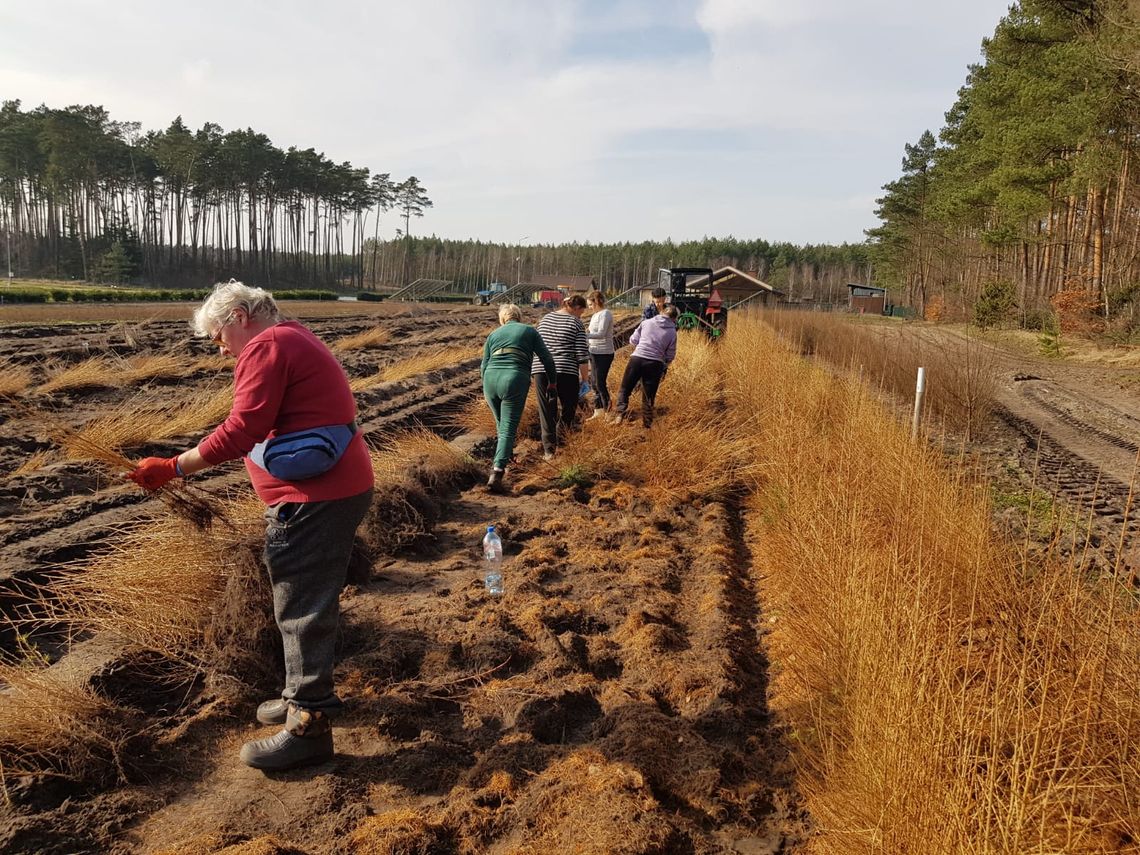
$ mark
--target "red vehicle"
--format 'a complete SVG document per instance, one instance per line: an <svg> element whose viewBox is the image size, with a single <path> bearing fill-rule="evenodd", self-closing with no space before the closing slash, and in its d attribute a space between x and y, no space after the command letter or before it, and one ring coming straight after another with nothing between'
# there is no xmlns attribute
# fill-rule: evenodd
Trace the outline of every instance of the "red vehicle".
<svg viewBox="0 0 1140 855"><path fill-rule="evenodd" d="M564 296L562 292L558 290L545 290L538 293L538 298L531 306L535 308L556 308L561 305Z"/></svg>

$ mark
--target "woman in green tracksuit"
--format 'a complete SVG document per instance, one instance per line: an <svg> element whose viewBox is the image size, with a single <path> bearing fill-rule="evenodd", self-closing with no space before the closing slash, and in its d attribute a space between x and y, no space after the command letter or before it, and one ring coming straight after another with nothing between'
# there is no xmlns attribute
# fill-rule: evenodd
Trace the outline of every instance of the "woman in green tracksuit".
<svg viewBox="0 0 1140 855"><path fill-rule="evenodd" d="M497 429L497 442L492 471L486 486L493 491L501 491L506 466L512 456L517 431L530 385L532 358L538 357L550 378L556 377L554 360L536 329L521 322L521 310L515 304L505 304L499 308L500 328L492 332L486 340L481 367L484 395L495 418Z"/></svg>

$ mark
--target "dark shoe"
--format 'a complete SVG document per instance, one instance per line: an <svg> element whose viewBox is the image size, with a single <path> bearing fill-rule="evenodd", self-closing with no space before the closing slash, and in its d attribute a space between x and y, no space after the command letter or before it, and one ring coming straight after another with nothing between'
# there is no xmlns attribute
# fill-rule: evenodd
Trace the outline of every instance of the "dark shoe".
<svg viewBox="0 0 1140 855"><path fill-rule="evenodd" d="M489 491L496 493L504 492L504 486L503 481L505 473L503 469L494 468L487 482L487 487Z"/></svg>
<svg viewBox="0 0 1140 855"><path fill-rule="evenodd" d="M323 711L304 709L289 703L284 729L270 738L244 743L240 753L241 761L254 768L272 771L279 771L327 762L334 757L333 740L328 717Z"/></svg>
<svg viewBox="0 0 1140 855"><path fill-rule="evenodd" d="M284 724L287 716L287 701L281 698L276 698L262 703L257 707L256 717L257 721L265 725Z"/></svg>

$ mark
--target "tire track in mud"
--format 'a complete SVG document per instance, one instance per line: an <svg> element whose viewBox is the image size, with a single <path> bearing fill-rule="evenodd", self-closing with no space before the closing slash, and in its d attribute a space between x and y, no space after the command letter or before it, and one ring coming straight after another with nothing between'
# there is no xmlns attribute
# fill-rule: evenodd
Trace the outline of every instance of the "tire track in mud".
<svg viewBox="0 0 1140 855"><path fill-rule="evenodd" d="M1116 564L1119 536L1124 526L1124 568L1132 572L1134 584L1138 582L1135 549L1140 533L1140 518L1137 513L1135 496L1130 500L1130 486L1109 474L1056 440L1040 425L999 405L994 408L995 416L1019 436L1017 452L1021 468L1068 501L1088 523L1088 546L1100 551L1108 568Z"/></svg>
<svg viewBox="0 0 1140 855"><path fill-rule="evenodd" d="M1095 436L1108 444L1135 454L1140 451L1140 444L1097 426L1080 418L1070 411L1045 397L1042 389L1023 380L1020 387L1024 396L1035 404L1067 424L1088 435ZM1112 409L1098 402L1098 407L1120 420L1136 421L1128 415Z"/></svg>

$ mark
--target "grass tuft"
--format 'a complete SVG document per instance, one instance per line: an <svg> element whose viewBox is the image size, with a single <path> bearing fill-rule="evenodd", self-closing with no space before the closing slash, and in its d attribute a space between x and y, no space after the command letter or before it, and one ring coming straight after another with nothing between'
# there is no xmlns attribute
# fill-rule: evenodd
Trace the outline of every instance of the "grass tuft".
<svg viewBox="0 0 1140 855"><path fill-rule="evenodd" d="M337 352L345 352L377 346L389 342L391 335L389 329L377 327L338 339L332 345L332 351Z"/></svg>
<svg viewBox="0 0 1140 855"><path fill-rule="evenodd" d="M71 685L41 668L0 663L0 683L3 687L3 702L0 706L0 785L7 795L8 782L25 775L57 775L75 781L93 782L118 765L118 756L121 737L114 724L121 712L117 706L99 697L90 688Z"/></svg>
<svg viewBox="0 0 1140 855"><path fill-rule="evenodd" d="M42 394L51 394L56 392L88 388L113 387L120 384L122 372L120 366L115 361L103 356L96 356L72 365L49 367L49 377L37 390Z"/></svg>
<svg viewBox="0 0 1140 855"><path fill-rule="evenodd" d="M0 399L16 398L22 395L32 383L33 377L31 369L10 363L0 364Z"/></svg>

